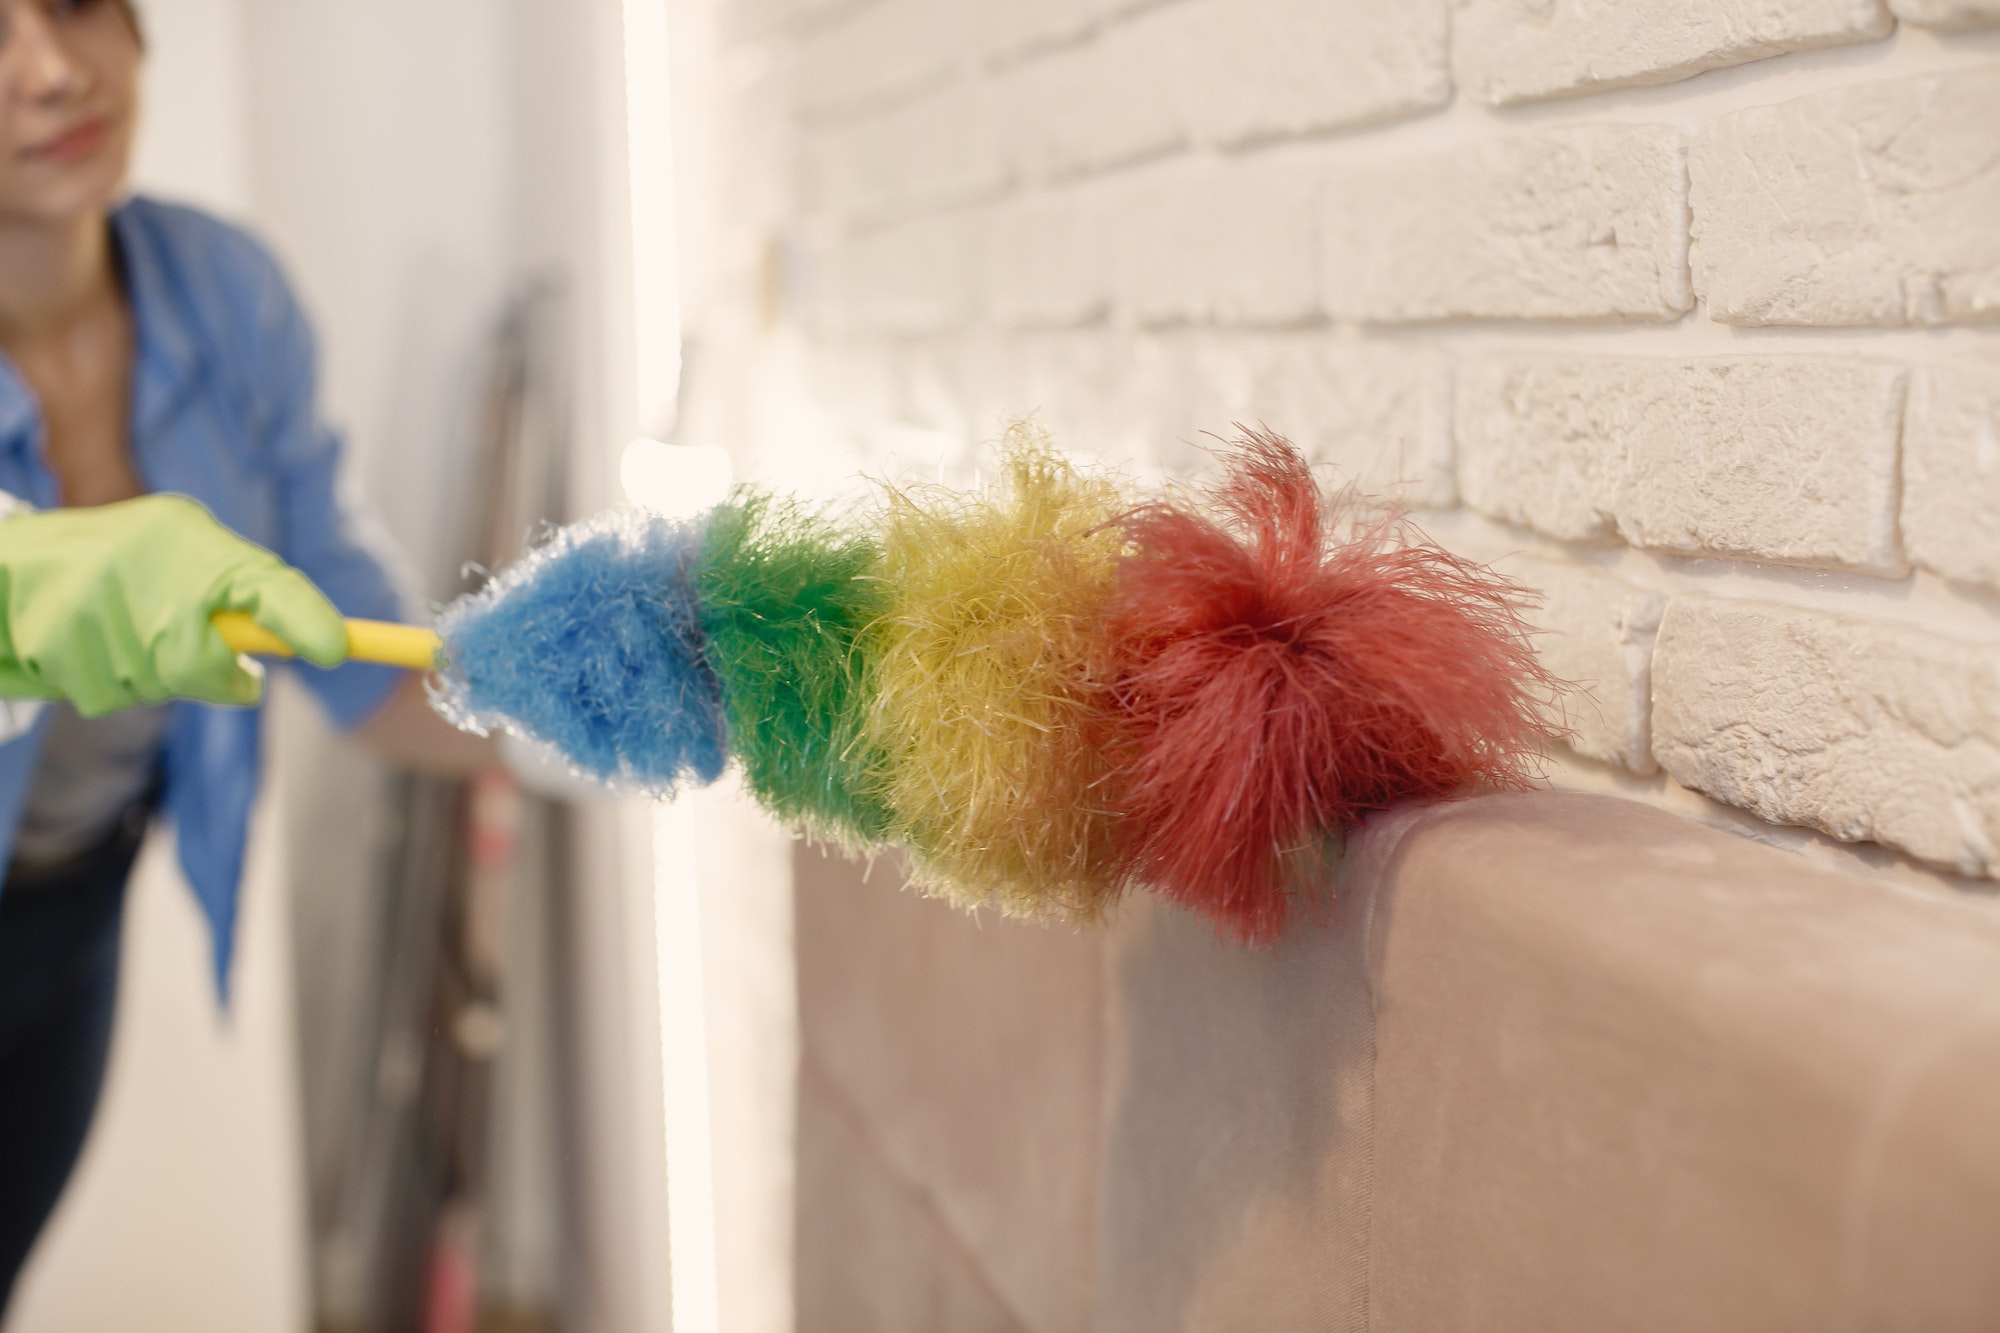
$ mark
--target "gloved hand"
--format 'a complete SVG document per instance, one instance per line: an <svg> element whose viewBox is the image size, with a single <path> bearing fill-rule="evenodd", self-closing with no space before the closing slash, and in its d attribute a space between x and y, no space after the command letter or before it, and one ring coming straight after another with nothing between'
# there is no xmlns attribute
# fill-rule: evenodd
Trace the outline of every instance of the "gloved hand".
<svg viewBox="0 0 2000 1333"><path fill-rule="evenodd" d="M209 622L216 610L243 611L312 662L328 667L345 659L348 639L342 617L306 577L263 548L232 534L190 498L161 494L99 507L31 512L0 521L0 697L67 698L85 717L176 697L239 705L255 703L262 693L262 673L245 667Z"/></svg>

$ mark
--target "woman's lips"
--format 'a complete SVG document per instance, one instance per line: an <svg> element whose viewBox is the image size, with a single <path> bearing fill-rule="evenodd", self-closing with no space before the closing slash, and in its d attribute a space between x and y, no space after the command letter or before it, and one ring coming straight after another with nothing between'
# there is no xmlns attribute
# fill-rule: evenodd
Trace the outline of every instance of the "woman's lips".
<svg viewBox="0 0 2000 1333"><path fill-rule="evenodd" d="M109 132L108 122L102 117L85 121L27 150L26 155L32 160L46 162L72 162L91 156L104 144Z"/></svg>

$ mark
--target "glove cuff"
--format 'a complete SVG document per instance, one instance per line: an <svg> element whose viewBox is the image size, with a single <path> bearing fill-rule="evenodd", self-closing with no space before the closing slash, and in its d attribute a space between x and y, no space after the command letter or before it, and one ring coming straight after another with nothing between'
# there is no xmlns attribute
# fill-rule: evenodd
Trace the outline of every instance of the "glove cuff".
<svg viewBox="0 0 2000 1333"><path fill-rule="evenodd" d="M0 699L0 744L7 744L31 731L46 706L46 701L39 699ZM36 512L36 506L5 491L0 491L0 523L13 516Z"/></svg>

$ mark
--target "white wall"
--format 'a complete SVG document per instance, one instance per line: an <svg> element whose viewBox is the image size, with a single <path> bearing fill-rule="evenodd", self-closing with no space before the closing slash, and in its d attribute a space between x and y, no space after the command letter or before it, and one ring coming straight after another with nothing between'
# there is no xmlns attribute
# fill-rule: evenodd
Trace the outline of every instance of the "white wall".
<svg viewBox="0 0 2000 1333"><path fill-rule="evenodd" d="M1202 433L1260 421L1295 438L1316 459L1400 494L1432 534L1551 593L1539 615L1553 667L1586 687L1552 780L1646 799L1755 836L1936 888L2000 872L2000 453L1999 231L2000 7L1994 0L1708 1L1562 6L1507 0L676 0L683 256L693 370L683 433L732 446L748 473L790 490L839 491L858 469L957 469L1011 419L1038 412L1060 446L1160 477L1199 468ZM725 1208L723 1328L783 1327L757 1294L789 1289L789 1256L751 1220L783 1206L784 1182L766 1180ZM715 908L731 960L709 955L711 1012L734 974L771 1050L796 1037L745 981L790 947L784 906L741 893ZM1811 296L1781 319L1723 289L1757 289L1787 227L1790 284ZM716 1072L718 1109L747 1087L789 1105L785 1070ZM1750 604L1763 638L1711 632L1704 595ZM1722 190L1727 157L1746 150L1762 164ZM1783 169L1790 152L1817 153L1811 173ZM1911 305L1871 298L1902 281Z"/></svg>
<svg viewBox="0 0 2000 1333"><path fill-rule="evenodd" d="M246 64L246 12L243 0L149 0L144 11L148 46L141 130L135 149L134 186L182 198L237 219L247 217L252 209L250 94Z"/></svg>
<svg viewBox="0 0 2000 1333"><path fill-rule="evenodd" d="M255 223L280 251L322 335L323 408L347 433L358 479L434 596L456 589L454 514L464 507L471 484L465 464L488 339L516 275L512 221L523 187L512 130L513 25L510 7L472 0L414 6L386 0L351 0L341 4L257 4L247 10Z"/></svg>
<svg viewBox="0 0 2000 1333"><path fill-rule="evenodd" d="M242 3L247 156L253 189L250 220L284 262L320 338L322 414L347 437L349 481L372 507L405 560L417 595L436 600L454 591L461 510L476 491L466 470L488 337L514 275L508 218L516 180L507 120L512 47L506 7L469 3L437 7L246 3ZM277 713L271 744L296 759L293 780L277 793L292 833L290 865L302 1040L311 1057L302 1068L311 1174L324 1187L348 1140L349 1088L370 1071L364 988L374 985L386 819L380 766L337 739L315 709L302 706ZM334 1308L353 1298L342 1286L343 1265L319 1258Z"/></svg>
<svg viewBox="0 0 2000 1333"><path fill-rule="evenodd" d="M1780 830L1794 824L1865 843L1864 860L1917 878L2000 875L2000 524L2000 339L1998 335L2000 12L1991 1L1544 6L1517 0L1093 0L994 7L971 0L721 0L716 117L719 300L702 330L755 327L760 252L792 261L772 327L738 339L713 391L748 413L747 385L805 352L779 379L831 448L873 460L920 428L958 456L1008 416L1039 410L1063 446L1177 473L1201 461L1185 441L1259 419L1350 474L1400 487L1431 531L1479 557L1534 553L1506 567L1553 593L1542 615L1555 668L1587 685L1560 780L1626 792L1833 856L1847 854Z"/></svg>
<svg viewBox="0 0 2000 1333"><path fill-rule="evenodd" d="M474 482L466 463L488 342L503 304L522 282L554 273L565 282L570 304L574 511L591 512L612 498L616 448L635 433L620 6L616 0L459 0L417 7L393 0L332 5L258 4L249 24L255 123L253 161L258 222L288 260L324 338L328 414L349 429L359 477L435 598L459 589L449 522ZM579 812L572 958L577 1156L566 1160L580 1212L561 1299L566 1319L582 1333L665 1330L669 1307L657 977L647 810L604 805ZM315 771L290 798L299 839L301 938L316 942L300 976L310 1019L312 998L359 982L326 941L354 937L340 894L368 869L366 840L314 813L351 800L362 766L314 733L286 737L313 757Z"/></svg>

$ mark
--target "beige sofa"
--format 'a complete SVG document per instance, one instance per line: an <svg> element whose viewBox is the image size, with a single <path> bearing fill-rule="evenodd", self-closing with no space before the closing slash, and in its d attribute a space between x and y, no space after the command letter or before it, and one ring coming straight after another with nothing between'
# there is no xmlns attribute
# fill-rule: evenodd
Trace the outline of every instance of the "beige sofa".
<svg viewBox="0 0 2000 1333"><path fill-rule="evenodd" d="M797 896L802 1039L797 1233L799 1329L878 1333L1224 1330L2000 1330L2000 909L1992 900L1935 896L1829 871L1796 856L1612 798L1544 793L1480 798L1381 817L1352 843L1330 910L1266 953L1218 945L1197 920L1139 898L1092 934L971 918L898 889L894 875L800 851Z"/></svg>

